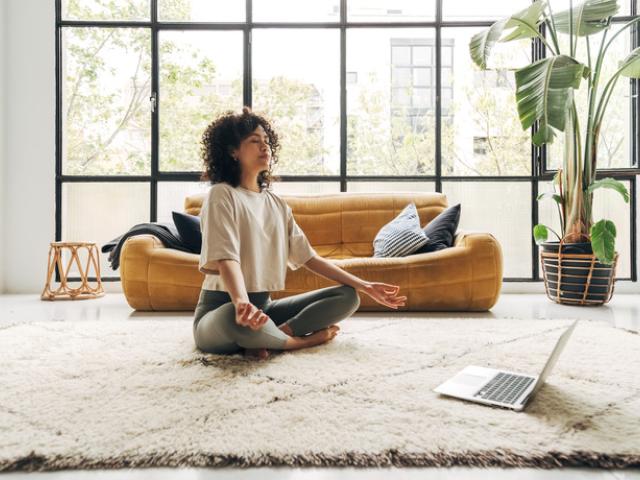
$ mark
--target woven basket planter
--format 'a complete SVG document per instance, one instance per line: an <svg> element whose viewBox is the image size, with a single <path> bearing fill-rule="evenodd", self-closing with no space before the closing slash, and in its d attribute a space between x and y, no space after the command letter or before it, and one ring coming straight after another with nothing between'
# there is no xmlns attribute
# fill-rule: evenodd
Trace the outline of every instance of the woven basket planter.
<svg viewBox="0 0 640 480"><path fill-rule="evenodd" d="M617 251L611 266L600 263L592 252L590 243L567 244L561 241L557 243L545 243L540 253L545 288L547 296L556 303L575 305L601 305L606 303L611 299L614 290L615 274L618 258ZM587 249L588 253L568 253Z"/></svg>

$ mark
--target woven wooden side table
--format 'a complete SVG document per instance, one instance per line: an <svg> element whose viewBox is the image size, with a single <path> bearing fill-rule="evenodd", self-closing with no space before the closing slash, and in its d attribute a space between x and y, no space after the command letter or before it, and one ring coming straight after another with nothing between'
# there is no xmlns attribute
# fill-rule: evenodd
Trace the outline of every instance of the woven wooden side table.
<svg viewBox="0 0 640 480"><path fill-rule="evenodd" d="M100 277L100 267L98 250L96 244L91 242L51 242L50 247L47 273L46 284L41 295L41 300L70 299L84 299L101 297L105 294ZM79 287L75 288L71 288L67 282L68 275L74 261L78 268L81 278L81 283ZM60 284L57 289L52 290L51 283L55 273L55 268L57 264L60 277ZM72 253L65 271L62 265L62 259L63 249L68 249ZM83 248L87 249L87 261L84 270L79 257L78 250ZM88 280L89 272L91 263L93 265L95 276L97 282L95 286L89 285Z"/></svg>

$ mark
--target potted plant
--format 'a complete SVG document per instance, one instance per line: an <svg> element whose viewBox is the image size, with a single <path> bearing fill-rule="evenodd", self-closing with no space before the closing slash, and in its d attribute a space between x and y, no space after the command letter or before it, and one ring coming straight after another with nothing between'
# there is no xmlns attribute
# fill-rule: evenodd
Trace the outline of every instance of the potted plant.
<svg viewBox="0 0 640 480"><path fill-rule="evenodd" d="M556 302L582 305L606 303L612 296L617 258L615 247L616 228L612 221L605 219L594 222L592 212L593 192L599 188L615 189L628 203L629 194L624 184L612 178L596 179L599 136L605 112L615 85L620 77L640 78L640 48L635 49L620 61L616 72L605 81L601 78L603 62L609 47L616 37L639 21L640 16L623 25L619 31L607 38L612 18L620 10L616 0L587 0L575 7L571 1L569 10L554 12L547 0L537 0L527 8L497 22L472 37L469 45L472 61L482 69L488 69L487 62L495 42L508 42L520 39L539 38L546 50L546 57L515 70L515 97L519 118L524 131L534 126L533 143L538 146L552 143L559 131L564 133L564 148L562 164L553 180L554 192L539 195L537 200L548 199L556 202L562 230L558 233L540 223L533 228L535 242L542 247L541 258L547 295ZM584 118L579 118L573 93L586 83L588 107ZM575 58L579 40L585 42L588 60L586 65ZM592 51L588 37L602 32L600 46ZM567 35L568 46L561 52L559 35ZM559 241L548 241L549 231L555 235Z"/></svg>

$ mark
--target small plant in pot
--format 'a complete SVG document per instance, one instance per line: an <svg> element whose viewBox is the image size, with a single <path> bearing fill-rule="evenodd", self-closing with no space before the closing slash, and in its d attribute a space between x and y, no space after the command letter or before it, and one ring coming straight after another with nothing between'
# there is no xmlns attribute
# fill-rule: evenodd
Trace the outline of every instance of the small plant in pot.
<svg viewBox="0 0 640 480"><path fill-rule="evenodd" d="M561 225L560 233L542 224L535 226L533 232L536 243L542 247L541 258L547 296L558 303L585 305L605 304L611 298L618 254L615 249L616 228L612 221L603 218L594 223L592 210L593 192L600 188L613 189L621 194L625 202L629 202L629 194L624 184L612 178L596 178L599 137L605 112L615 85L620 77L640 78L640 48L635 49L620 61L614 74L607 79L601 78L604 59L611 44L620 34L640 21L638 16L624 25L607 39L612 17L620 10L616 0L588 0L562 11L554 12L549 1L537 0L528 7L474 35L470 42L470 54L475 64L482 69L488 69L487 64L492 49L496 43L538 37L546 49L546 57L515 70L515 98L519 117L523 130L535 128L532 140L535 145L551 144L560 131L565 136L562 164L554 178L554 193L542 193L537 200L548 199L556 203ZM579 119L574 93L586 84L588 109ZM584 42L587 53L587 64L582 63L576 59L577 42ZM595 34L601 34L600 45L592 48L588 39ZM561 51L559 38L565 34L568 46ZM557 237L557 241L549 241L549 232Z"/></svg>

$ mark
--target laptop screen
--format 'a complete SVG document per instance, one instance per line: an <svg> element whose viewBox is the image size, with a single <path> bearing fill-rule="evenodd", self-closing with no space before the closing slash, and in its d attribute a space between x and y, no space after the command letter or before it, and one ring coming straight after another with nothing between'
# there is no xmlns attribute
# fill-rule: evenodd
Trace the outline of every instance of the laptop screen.
<svg viewBox="0 0 640 480"><path fill-rule="evenodd" d="M578 321L576 320L571 326L567 328L563 334L559 338L540 376L534 389L531 394L532 395L536 393L544 383L546 379L554 367L557 361L576 325Z"/></svg>

